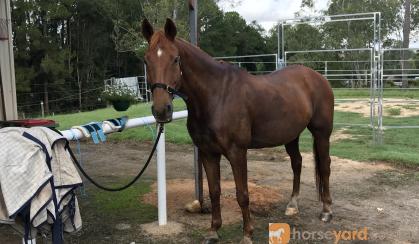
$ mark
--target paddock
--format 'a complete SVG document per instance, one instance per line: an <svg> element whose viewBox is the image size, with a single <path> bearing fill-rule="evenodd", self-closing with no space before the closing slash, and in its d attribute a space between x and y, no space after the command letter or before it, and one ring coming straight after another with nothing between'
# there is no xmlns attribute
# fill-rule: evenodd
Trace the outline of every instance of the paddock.
<svg viewBox="0 0 419 244"><path fill-rule="evenodd" d="M370 128L339 126L338 122L344 122L348 116L355 116L367 124L369 120L368 113L362 115L362 111L368 111L368 103L363 110L351 103L337 103L335 120L336 124L332 139L332 173L331 178L334 201L335 217L331 223L320 225L317 217L320 204L317 200L313 174L314 166L311 151L311 138L308 133L303 133L302 139L303 163L300 215L296 217L288 217L283 214L292 188L292 174L289 159L283 147L251 151L248 155L249 161L249 178L251 210L255 220L255 243L266 243L268 236L267 226L269 222L289 223L291 227L307 233L334 230L353 230L367 227L370 239L382 243L413 242L419 238L417 231L418 227L419 201L417 193L419 189L419 169L414 160L410 163L407 156L398 161L362 154L375 146L371 142ZM121 193L110 193L99 190L89 183L85 181L85 194L79 194L84 225L82 231L65 239L73 243L89 243L94 241L100 243L160 243L171 242L195 243L201 241L211 219L210 214L192 214L185 211L184 206L195 199L194 184L194 155L193 148L185 137L185 120L181 119L169 124L166 129L166 157L168 226L166 230L148 225L158 220L157 185L157 164L153 162L142 179L131 188ZM152 145L152 134L149 127L141 127L137 129L128 129L124 132L111 134L108 142L97 145L87 140L82 141L80 146L84 165L90 174L101 183L112 186L122 185L134 176L142 165ZM222 159L222 213L224 224L221 230L222 243L237 243L240 239L241 218L235 196L234 186L230 167L227 161ZM56 121L62 121L64 127L70 125L74 118L88 119L94 116L99 119L110 114L118 115L109 108L98 113L94 112L71 115L55 116ZM0 226L0 238L12 243L21 241L21 236L6 226ZM392 133L401 132L414 133L417 129L404 128L385 131L384 143L398 151L399 143L391 142ZM147 114L149 110L146 104L141 104L129 109L128 114ZM205 182L204 198L206 205L210 204ZM180 110L185 107L179 99L174 105ZM77 142L72 142L73 149L77 149ZM405 117L413 120L416 116ZM387 232L390 227L393 231ZM348 153L354 155L344 156Z"/></svg>
<svg viewBox="0 0 419 244"><path fill-rule="evenodd" d="M353 15L327 16L313 19L283 20L278 22L278 53L219 57L215 58L249 70L252 74L265 74L291 64L303 64L314 68L331 81L351 84L345 87L335 87L335 109L334 130L331 140L332 170L331 179L331 190L333 199L334 217L330 223L321 223L318 219L318 211L321 205L317 198L313 174L314 166L311 150L312 138L306 130L301 137L301 149L303 153L303 167L301 181L300 214L291 218L284 214L291 193L293 176L289 158L283 147L253 150L248 153L250 206L255 225L254 243L268 243L268 223L289 223L294 243L333 243L337 240L355 241L353 236L343 234L367 229L368 240L373 243L416 243L419 239L419 170L417 146L419 142L417 135L419 124L419 88L414 84L412 88L395 87L405 77L419 76L418 68L405 68L398 63L406 62L417 63L418 49L382 49L380 37L380 12ZM76 234L64 236L67 243L201 243L211 222L211 213L187 213L184 206L197 199L197 166L194 162L196 154L186 130L186 106L180 99L175 99L175 109L182 114L179 118L166 126L165 137L167 141L159 145L158 159L151 164L142 178L133 186L124 192L110 193L99 190L87 181L79 196L84 228ZM80 149L79 157L87 171L93 178L106 185L121 186L135 176L151 149L155 131L149 103L151 92L147 85L146 74L139 74L137 91L145 103L134 105L125 113L116 112L109 108L69 115L41 114L60 123L59 130L66 130L72 126L127 115L132 119L136 118L143 127L112 134L106 143L94 144L89 140L71 141L71 147L75 150ZM359 21L372 22L373 35L370 39L374 47L331 50L285 50L284 26L306 23L314 24L330 22ZM224 157L221 164L222 194L221 206L223 225L220 231L221 243L238 243L241 239L242 219L236 198L234 181L229 163ZM0 225L0 241L6 243L22 243L22 234L5 225ZM317 234L332 231L340 232L342 236L325 240ZM204 176L204 208L209 209L208 187ZM324 53L336 53L347 58L329 60ZM43 103L29 105L43 112ZM48 237L38 237L38 243L47 242ZM351 66L356 63L362 67L344 69L345 65ZM116 79L104 80L105 85L113 84ZM357 53L355 61L348 53ZM12 104L16 103L14 98L8 100ZM391 83L391 87L385 87L386 82ZM411 55L406 59L405 50Z"/></svg>
<svg viewBox="0 0 419 244"><path fill-rule="evenodd" d="M256 224L255 243L267 243L267 223L272 222L283 222L303 231L351 230L368 227L371 240L382 243L412 243L419 238L417 217L419 212L418 186L419 175L417 171L380 162L362 162L333 157L332 173L335 219L329 224L319 224L317 218L319 205L313 180L313 160L310 152L303 153L303 164L301 206L301 214L297 217L291 218L284 215L285 207L292 188L292 173L289 160L283 148L250 151L249 156L249 173L251 208ZM194 199L193 182L193 148L187 145L167 144L167 183L168 219L182 224L184 228L169 236L156 234L152 235L143 229L142 225L155 221L157 217L155 182L156 182L156 164L152 164L141 182L125 192L117 193L108 193L97 190L93 185L86 183L86 195L80 197L84 226L81 232L73 236L65 236L69 243L164 243L168 242L196 243L201 240L210 220L210 214L192 214L184 212L184 205ZM118 185L132 177L138 168L139 162L143 161L151 145L147 143L123 142L113 142L99 146L87 142L82 144L85 167L94 177L104 183ZM223 243L236 243L241 239L237 234L240 230L241 220L232 185L231 169L227 161L222 160L222 213L224 224L220 234L223 238ZM7 243L18 243L21 237L10 230L9 226L0 226L0 238ZM333 144L342 140L342 134L338 131L334 133Z"/></svg>

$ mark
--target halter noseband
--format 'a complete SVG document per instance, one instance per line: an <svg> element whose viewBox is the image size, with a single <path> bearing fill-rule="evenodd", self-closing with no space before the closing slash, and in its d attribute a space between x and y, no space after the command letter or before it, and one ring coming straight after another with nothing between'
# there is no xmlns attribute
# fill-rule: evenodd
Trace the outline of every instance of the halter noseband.
<svg viewBox="0 0 419 244"><path fill-rule="evenodd" d="M176 95L180 97L185 100L189 99L188 98L186 95L180 92L174 88L171 87L166 84L162 83L155 83L151 85L151 92L155 91L154 90L154 89L159 88L166 90L169 94L174 95Z"/></svg>

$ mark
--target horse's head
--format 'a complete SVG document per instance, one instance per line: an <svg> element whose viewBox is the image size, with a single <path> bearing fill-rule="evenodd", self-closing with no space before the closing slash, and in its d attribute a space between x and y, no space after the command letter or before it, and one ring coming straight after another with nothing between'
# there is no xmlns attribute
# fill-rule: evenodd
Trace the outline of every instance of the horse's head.
<svg viewBox="0 0 419 244"><path fill-rule="evenodd" d="M142 34L148 42L149 46L144 56L147 68L147 79L151 87L153 95L153 100L152 113L158 122L163 123L169 122L172 120L173 108L172 99L174 94L180 85L181 78L180 59L179 52L175 44L175 39L177 32L176 27L172 20L168 19L167 20L163 31L159 31L155 33L152 26L146 18L142 24Z"/></svg>

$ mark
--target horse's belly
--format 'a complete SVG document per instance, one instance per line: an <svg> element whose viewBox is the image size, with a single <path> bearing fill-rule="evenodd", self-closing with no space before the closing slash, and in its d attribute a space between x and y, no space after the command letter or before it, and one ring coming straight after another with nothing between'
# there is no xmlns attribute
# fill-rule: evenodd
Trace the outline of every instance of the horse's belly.
<svg viewBox="0 0 419 244"><path fill-rule="evenodd" d="M260 125L257 125L252 128L252 136L251 143L249 148L256 148L273 147L283 145L288 143L297 138L300 134L306 127L308 123L308 121L291 121L283 122L285 121L274 121L276 120L264 123Z"/></svg>

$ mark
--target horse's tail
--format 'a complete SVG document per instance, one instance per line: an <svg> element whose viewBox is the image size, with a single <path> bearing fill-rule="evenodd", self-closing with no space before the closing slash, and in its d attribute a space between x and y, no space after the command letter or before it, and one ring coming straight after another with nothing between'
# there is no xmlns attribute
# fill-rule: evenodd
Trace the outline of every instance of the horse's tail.
<svg viewBox="0 0 419 244"><path fill-rule="evenodd" d="M320 175L320 169L321 165L320 164L320 160L317 148L316 147L316 143L314 138L313 143L313 150L315 166L315 178L316 186L318 193L318 199L322 201L324 185L323 179Z"/></svg>

